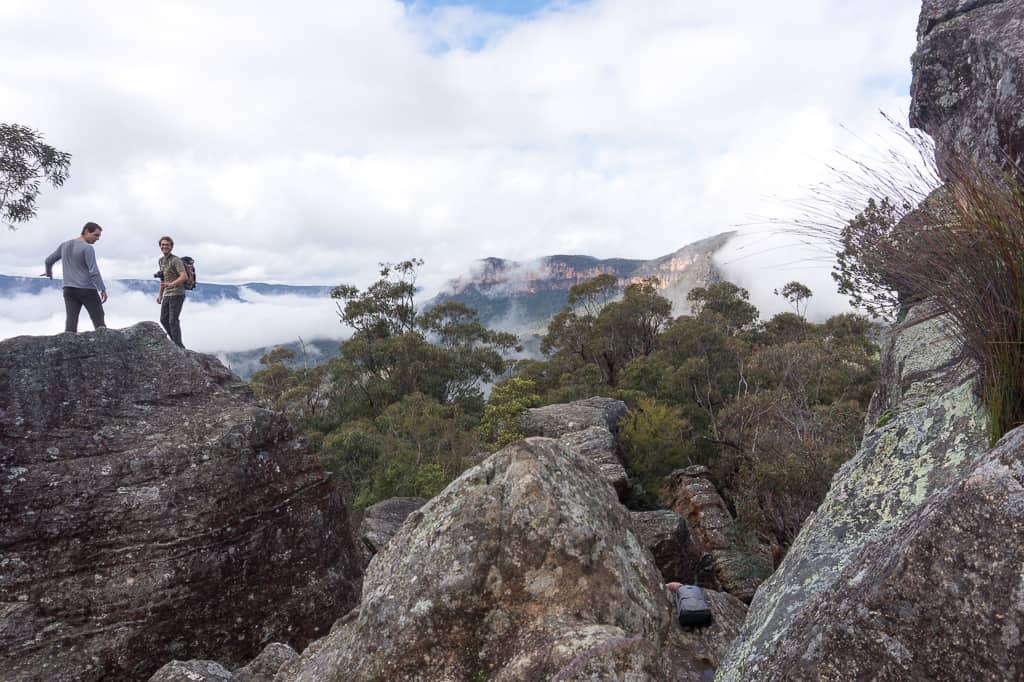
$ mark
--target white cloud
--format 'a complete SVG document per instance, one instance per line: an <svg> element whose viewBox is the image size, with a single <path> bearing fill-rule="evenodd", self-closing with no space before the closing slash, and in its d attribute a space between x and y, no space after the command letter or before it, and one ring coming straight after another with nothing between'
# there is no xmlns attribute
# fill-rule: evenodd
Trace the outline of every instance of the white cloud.
<svg viewBox="0 0 1024 682"><path fill-rule="evenodd" d="M427 11L391 0L285 3L262 1L141 3L118 0L30 2L6 0L0 22L0 91L5 119L35 126L53 144L74 154L70 181L63 189L43 192L38 220L0 238L0 273L37 275L43 256L90 218L106 227L98 252L105 277L148 277L158 254L156 239L167 232L196 260L206 281L267 281L326 284L371 282L378 262L421 256L427 261L420 283L435 289L485 255L527 261L553 253L583 253L601 257L653 258L775 210L771 197L795 196L822 177L835 149L848 143L842 124L859 133L879 127L878 109L905 112L919 0L810 0L773 4L744 0L728 5L650 0L559 3L525 17L501 17L468 7ZM196 339L209 317L197 305L191 321ZM780 286L754 278L750 289Z"/></svg>
<svg viewBox="0 0 1024 682"><path fill-rule="evenodd" d="M202 352L239 351L282 344L298 340L335 339L347 336L348 330L340 324L333 300L297 296L264 296L242 288L243 301L224 301L216 303L203 303L187 300L183 308L181 319L184 343L188 348ZM19 295L7 300L0 314L0 338L28 335L52 335L64 330L64 308L59 292L51 291L36 295ZM134 291L129 291L115 282L109 284L109 298L104 307L106 326L113 328L124 328L143 321L159 321L160 309L153 297ZM78 331L91 331L93 325L83 309L79 322Z"/></svg>

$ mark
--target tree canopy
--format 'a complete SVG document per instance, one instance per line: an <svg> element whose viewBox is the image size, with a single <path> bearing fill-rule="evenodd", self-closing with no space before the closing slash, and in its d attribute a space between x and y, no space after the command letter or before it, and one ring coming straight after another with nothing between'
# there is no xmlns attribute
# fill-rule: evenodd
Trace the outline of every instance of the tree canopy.
<svg viewBox="0 0 1024 682"><path fill-rule="evenodd" d="M380 278L365 288L345 284L335 289L340 319L354 331L341 346L341 357L317 368L289 368L289 352L276 350L262 358L266 368L252 377L255 390L298 418L355 510L393 495L433 496L487 450L495 450L520 437L519 416L530 407L602 395L625 399L630 411L618 426L629 473L636 483L629 504L652 506L667 473L690 464L704 464L747 535L744 540L786 548L808 514L820 503L834 470L855 451L879 368L871 321L853 314L838 315L819 325L802 318L810 290L798 282L790 282L779 291L796 307L762 322L745 289L724 280L690 292L691 313L672 318L671 303L659 293L654 279L622 284L607 274L570 288L566 305L550 322L540 341L543 357L509 362L516 337L484 328L473 308L447 301L422 312L415 306L417 259L381 265Z"/></svg>

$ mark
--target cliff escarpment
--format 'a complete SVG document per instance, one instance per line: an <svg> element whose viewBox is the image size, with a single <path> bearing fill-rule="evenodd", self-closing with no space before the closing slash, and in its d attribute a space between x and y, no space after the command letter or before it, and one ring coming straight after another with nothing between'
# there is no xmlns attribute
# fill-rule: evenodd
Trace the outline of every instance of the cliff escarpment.
<svg viewBox="0 0 1024 682"><path fill-rule="evenodd" d="M568 289L601 275L612 275L617 280L620 290L631 284L653 277L658 279L657 292L672 302L674 315L686 314L691 308L686 296L693 288L707 286L721 280L721 274L715 264L714 257L736 233L726 232L687 245L670 254L650 260L604 259L575 255L558 255L545 257L533 263L520 263L497 258L488 258L481 261L476 272L449 282L446 290L433 299L432 304L447 300L457 300L477 309L483 322L489 326L533 329L540 328L565 305Z"/></svg>

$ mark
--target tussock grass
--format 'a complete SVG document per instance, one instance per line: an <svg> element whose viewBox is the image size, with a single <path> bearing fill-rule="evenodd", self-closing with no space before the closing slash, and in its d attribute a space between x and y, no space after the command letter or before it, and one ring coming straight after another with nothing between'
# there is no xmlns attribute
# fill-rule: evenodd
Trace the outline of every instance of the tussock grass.
<svg viewBox="0 0 1024 682"><path fill-rule="evenodd" d="M855 172L839 173L838 192L819 191L805 218L797 223L796 232L819 242L823 239L837 250L840 263L836 277L854 302L874 314L898 313L914 302L929 300L947 317L951 335L979 368L979 393L987 411L989 439L993 443L1012 428L1024 424L1024 172L1007 160L1002 168L980 163L968 156L946 158L941 168L936 167L933 147L925 135L897 127L924 164L893 151L891 163L878 166L855 164ZM865 210L869 198L876 210Z"/></svg>
<svg viewBox="0 0 1024 682"><path fill-rule="evenodd" d="M972 162L960 160L949 163L946 195L940 205L924 212L921 226L916 228L919 254L909 265L906 272L914 288L936 301L944 312L948 313L957 336L970 356L978 363L981 375L981 395L989 416L989 440L993 443L1009 430L1024 423L1024 187L1019 169L1002 170L982 167Z"/></svg>

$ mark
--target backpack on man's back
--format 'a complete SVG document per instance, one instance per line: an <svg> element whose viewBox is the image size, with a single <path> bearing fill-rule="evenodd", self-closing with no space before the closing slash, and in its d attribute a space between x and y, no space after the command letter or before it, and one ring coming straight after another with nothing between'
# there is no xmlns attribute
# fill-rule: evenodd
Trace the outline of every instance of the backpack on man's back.
<svg viewBox="0 0 1024 682"><path fill-rule="evenodd" d="M185 281L182 285L185 290L191 290L195 289L197 285L195 263L193 257L185 256L180 258L181 261L185 269L187 276Z"/></svg>

